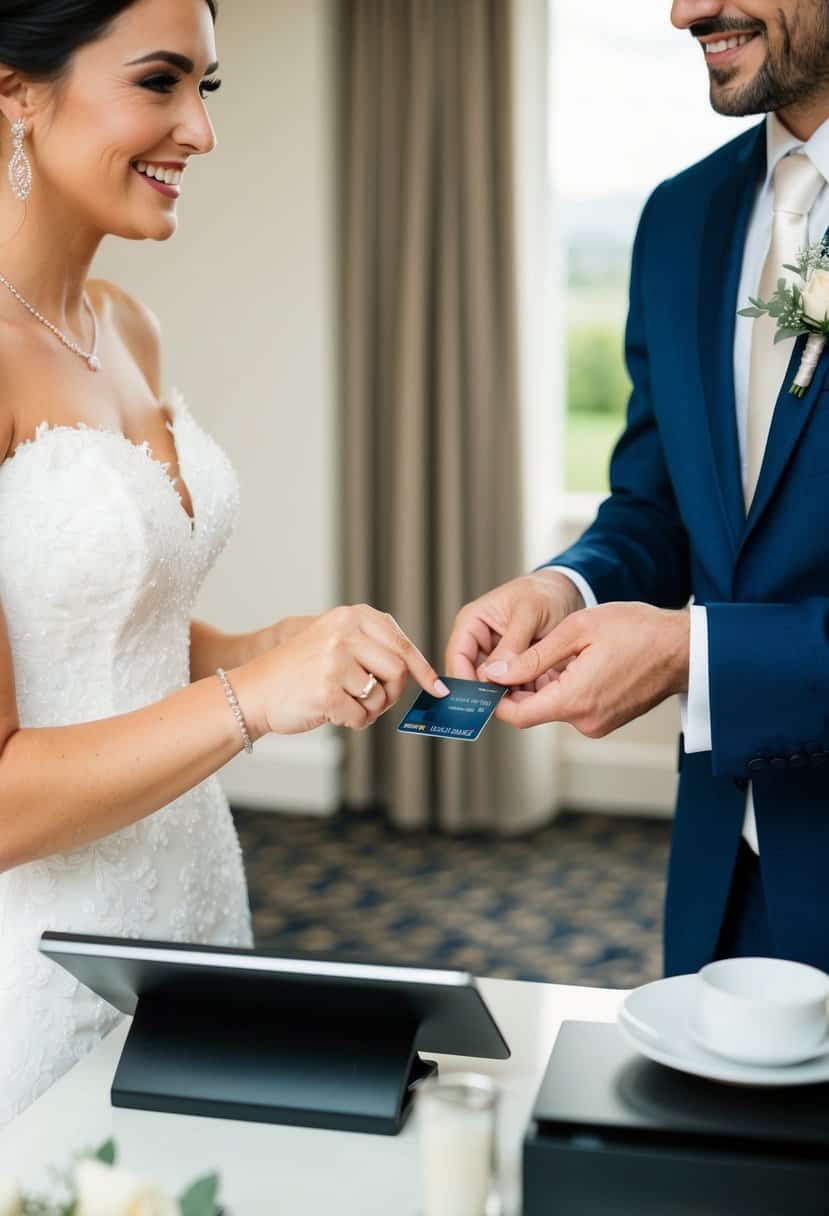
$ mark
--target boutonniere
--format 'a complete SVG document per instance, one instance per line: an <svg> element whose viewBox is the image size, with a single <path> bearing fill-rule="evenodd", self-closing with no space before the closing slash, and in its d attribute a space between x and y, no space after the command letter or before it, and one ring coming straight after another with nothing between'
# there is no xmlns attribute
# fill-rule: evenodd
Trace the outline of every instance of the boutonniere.
<svg viewBox="0 0 829 1216"><path fill-rule="evenodd" d="M776 290L768 302L750 297L750 307L739 310L739 315L756 318L766 314L777 322L774 344L809 334L798 370L789 388L789 393L799 397L804 395L811 382L820 357L829 337L829 244L822 240L801 250L798 265L784 265L782 269L794 272L801 281L789 284L783 277L778 280Z"/></svg>

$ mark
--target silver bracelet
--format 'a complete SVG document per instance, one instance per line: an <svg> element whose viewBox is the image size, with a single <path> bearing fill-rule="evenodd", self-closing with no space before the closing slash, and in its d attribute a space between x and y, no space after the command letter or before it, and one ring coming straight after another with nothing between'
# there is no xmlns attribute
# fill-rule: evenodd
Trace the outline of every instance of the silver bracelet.
<svg viewBox="0 0 829 1216"><path fill-rule="evenodd" d="M238 723L243 739L245 752L251 753L253 748L241 708L223 668L219 667L215 670L224 688L229 703Z"/></svg>

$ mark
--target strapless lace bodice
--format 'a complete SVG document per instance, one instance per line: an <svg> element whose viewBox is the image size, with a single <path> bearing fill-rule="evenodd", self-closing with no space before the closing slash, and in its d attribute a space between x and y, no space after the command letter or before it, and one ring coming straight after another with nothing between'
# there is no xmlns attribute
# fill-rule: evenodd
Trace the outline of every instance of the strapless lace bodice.
<svg viewBox="0 0 829 1216"><path fill-rule="evenodd" d="M160 700L189 682L189 625L196 594L235 527L239 505L238 477L223 449L197 423L179 393L166 397L181 475L193 502L193 525L166 466L117 431L86 426L51 426L46 422L0 466L0 598L7 618L21 728L69 725L122 714ZM91 845L16 868L0 876L0 1125L12 1117L96 1043L118 1018L114 1011L37 952L43 929L236 945L251 944L250 922L240 849L225 797L215 774L154 814Z"/></svg>

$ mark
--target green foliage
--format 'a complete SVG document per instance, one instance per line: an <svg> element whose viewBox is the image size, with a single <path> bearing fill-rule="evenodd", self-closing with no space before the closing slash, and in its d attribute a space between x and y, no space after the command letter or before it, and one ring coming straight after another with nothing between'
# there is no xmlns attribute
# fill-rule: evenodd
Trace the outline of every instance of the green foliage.
<svg viewBox="0 0 829 1216"><path fill-rule="evenodd" d="M113 1166L116 1161L116 1147L114 1139L109 1139L100 1146L94 1154L95 1159L107 1165Z"/></svg>
<svg viewBox="0 0 829 1216"><path fill-rule="evenodd" d="M823 334L829 336L829 313L821 320L808 316L804 310L803 290L796 281L788 284L785 278L781 277L777 280L776 289L768 301L749 296L750 306L738 310L738 315L754 319L766 314L777 322L776 334L773 340L775 344L792 339L802 334ZM829 271L829 244L822 240L801 250L797 264L784 264L783 268L799 275L807 284L814 270Z"/></svg>
<svg viewBox="0 0 829 1216"><path fill-rule="evenodd" d="M568 412L619 415L624 412L631 388L623 357L623 337L619 327L612 324L590 323L571 327L568 332L568 371L567 402Z"/></svg>
<svg viewBox="0 0 829 1216"><path fill-rule="evenodd" d="M624 425L624 416L599 413L569 413L566 420L564 485L567 492L607 493L609 486L609 463L612 450Z"/></svg>
<svg viewBox="0 0 829 1216"><path fill-rule="evenodd" d="M804 317L802 293L796 284L788 285L783 278L778 280L776 289L769 301L749 296L750 306L739 310L738 315L752 318L756 318L766 314L777 321L777 328L774 341L776 343L809 331L809 325Z"/></svg>
<svg viewBox="0 0 829 1216"><path fill-rule="evenodd" d="M812 271L816 269L823 270L829 269L829 244L824 237L818 241L799 250L797 265L784 264L783 268L796 272L802 280L806 281Z"/></svg>
<svg viewBox="0 0 829 1216"><path fill-rule="evenodd" d="M217 1216L218 1212L216 1201L219 1185L219 1175L215 1173L197 1180L180 1196L178 1202L183 1216Z"/></svg>

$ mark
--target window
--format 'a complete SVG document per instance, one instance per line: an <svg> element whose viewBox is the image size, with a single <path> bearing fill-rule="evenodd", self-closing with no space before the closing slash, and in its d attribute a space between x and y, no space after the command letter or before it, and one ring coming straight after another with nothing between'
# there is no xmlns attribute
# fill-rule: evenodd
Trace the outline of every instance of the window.
<svg viewBox="0 0 829 1216"><path fill-rule="evenodd" d="M562 259L565 269L567 374L564 487L567 492L606 492L610 452L623 426L629 383L623 359L623 339L631 249L638 218L647 196L659 182L693 163L758 121L756 117L737 119L716 115L708 102L707 70L699 48L688 33L670 26L670 4L619 4L617 0L599 0L588 6L581 0L550 0L552 58L550 87L553 190L561 220Z"/></svg>

